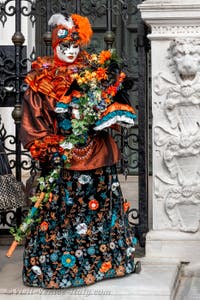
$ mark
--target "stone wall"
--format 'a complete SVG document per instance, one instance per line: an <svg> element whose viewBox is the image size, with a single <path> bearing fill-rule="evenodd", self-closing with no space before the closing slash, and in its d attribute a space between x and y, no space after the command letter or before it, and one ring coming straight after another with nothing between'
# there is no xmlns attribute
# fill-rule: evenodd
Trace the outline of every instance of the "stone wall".
<svg viewBox="0 0 200 300"><path fill-rule="evenodd" d="M200 2L195 0L172 0L160 1L146 0L140 7L142 17L152 30L148 37L151 41L152 61L152 101L153 123L152 129L153 133L153 190L152 194L153 204L153 229L148 233L146 251L147 256L170 257L179 258L184 261L189 261L200 257L199 247L200 243L200 233L199 229L200 211L200 93Z"/></svg>

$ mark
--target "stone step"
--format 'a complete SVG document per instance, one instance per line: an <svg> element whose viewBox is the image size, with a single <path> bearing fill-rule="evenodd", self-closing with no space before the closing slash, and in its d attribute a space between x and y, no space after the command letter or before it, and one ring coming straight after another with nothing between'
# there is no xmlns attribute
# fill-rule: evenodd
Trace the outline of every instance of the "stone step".
<svg viewBox="0 0 200 300"><path fill-rule="evenodd" d="M22 280L21 275L22 263L23 247L19 247L10 259L5 256L7 247L0 247L0 259L1 263L0 272L0 300L14 299L19 300L27 299L27 295L29 300L80 300L84 299L95 300L114 300L118 299L123 300L172 300L176 286L177 279L179 272L179 266L176 261L165 261L161 262L157 261L149 262L146 260L141 259L142 269L139 274L131 274L125 277L105 280L86 287L62 289L57 290L34 288L24 286Z"/></svg>
<svg viewBox="0 0 200 300"><path fill-rule="evenodd" d="M176 296L176 300L196 300L200 299L200 278L198 277L192 276L194 277L188 278L186 277L182 278L180 284L177 295Z"/></svg>
<svg viewBox="0 0 200 300"><path fill-rule="evenodd" d="M179 286L176 296L176 300L196 300L200 299L200 265L199 261L198 261L186 264L183 265L183 266L180 279Z"/></svg>

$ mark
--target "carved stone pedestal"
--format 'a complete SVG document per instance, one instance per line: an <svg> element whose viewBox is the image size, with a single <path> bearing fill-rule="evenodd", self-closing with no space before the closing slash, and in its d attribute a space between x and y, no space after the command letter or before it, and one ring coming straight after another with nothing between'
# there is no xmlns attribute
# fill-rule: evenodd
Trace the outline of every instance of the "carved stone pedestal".
<svg viewBox="0 0 200 300"><path fill-rule="evenodd" d="M146 257L161 257L178 258L182 261L200 260L200 230L199 226L200 216L200 4L199 0L146 0L139 7L144 21L150 26L151 30L149 37L151 41L152 57L152 99L153 121L153 193L152 197L153 217L153 227L147 236Z"/></svg>

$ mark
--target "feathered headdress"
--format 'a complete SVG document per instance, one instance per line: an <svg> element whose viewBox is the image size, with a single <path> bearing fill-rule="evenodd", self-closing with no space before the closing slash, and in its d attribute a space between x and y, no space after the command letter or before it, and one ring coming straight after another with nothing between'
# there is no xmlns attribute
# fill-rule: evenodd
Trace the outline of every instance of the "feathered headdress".
<svg viewBox="0 0 200 300"><path fill-rule="evenodd" d="M78 44L81 46L83 46L87 45L90 41L93 31L92 33L91 25L87 17L83 17L77 14L73 14L67 17L61 14L53 14L49 20L48 24L55 27L52 32L52 45L54 49L60 42L70 41L68 42L70 42Z"/></svg>

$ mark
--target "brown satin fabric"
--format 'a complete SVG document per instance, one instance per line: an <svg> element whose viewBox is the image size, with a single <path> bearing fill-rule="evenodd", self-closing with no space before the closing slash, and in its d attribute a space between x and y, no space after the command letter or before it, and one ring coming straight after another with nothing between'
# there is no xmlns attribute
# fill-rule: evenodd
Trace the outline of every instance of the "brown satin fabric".
<svg viewBox="0 0 200 300"><path fill-rule="evenodd" d="M54 125L53 116L55 115L54 108L55 104L55 100L43 94L33 92L30 88L25 92L22 110L22 117L20 131L20 139L24 148L29 149L30 145L37 139L40 139L51 134L57 134L56 128Z"/></svg>
<svg viewBox="0 0 200 300"><path fill-rule="evenodd" d="M120 158L120 153L118 148L115 142L111 136L107 133L105 132L101 132L97 135L99 136L94 137L94 142L92 152L89 158L79 161L72 159L70 163L71 164L70 169L73 170L89 170L102 167L105 166L110 166L116 163L117 163Z"/></svg>
<svg viewBox="0 0 200 300"><path fill-rule="evenodd" d="M55 125L55 114L54 110L55 104L55 100L43 94L36 93L29 88L26 92L24 98L23 104L23 108L20 132L20 139L25 149L29 149L34 140L43 138L48 135L57 133L57 129ZM106 166L110 166L118 162L120 158L120 153L118 148L114 140L108 133L104 132L99 132L97 136L94 137L94 141L91 156L87 159L81 160L79 161L72 159L70 169L73 170L89 170Z"/></svg>

